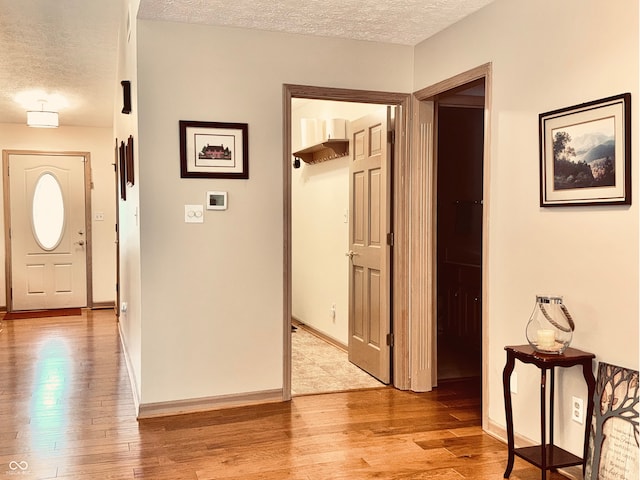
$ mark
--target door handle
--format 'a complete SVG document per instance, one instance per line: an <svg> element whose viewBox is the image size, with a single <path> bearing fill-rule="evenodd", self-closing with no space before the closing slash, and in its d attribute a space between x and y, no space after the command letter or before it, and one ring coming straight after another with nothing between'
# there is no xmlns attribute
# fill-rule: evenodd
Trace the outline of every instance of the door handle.
<svg viewBox="0 0 640 480"><path fill-rule="evenodd" d="M81 246L83 246L85 245L85 242L82 240L79 241L74 243Z"/></svg>
<svg viewBox="0 0 640 480"><path fill-rule="evenodd" d="M352 260L354 256L360 255L352 250L348 251L350 252L345 253L345 256L349 257Z"/></svg>

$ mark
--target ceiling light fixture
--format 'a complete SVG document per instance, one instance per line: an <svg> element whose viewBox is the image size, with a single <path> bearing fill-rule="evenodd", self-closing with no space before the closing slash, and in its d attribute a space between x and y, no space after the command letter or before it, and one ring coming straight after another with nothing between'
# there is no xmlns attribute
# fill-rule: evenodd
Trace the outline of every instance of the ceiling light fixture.
<svg viewBox="0 0 640 480"><path fill-rule="evenodd" d="M27 124L29 127L48 128L57 128L59 125L59 121L58 112L50 111L45 111L44 106L47 102L44 100L39 100L41 107L41 111L27 111Z"/></svg>

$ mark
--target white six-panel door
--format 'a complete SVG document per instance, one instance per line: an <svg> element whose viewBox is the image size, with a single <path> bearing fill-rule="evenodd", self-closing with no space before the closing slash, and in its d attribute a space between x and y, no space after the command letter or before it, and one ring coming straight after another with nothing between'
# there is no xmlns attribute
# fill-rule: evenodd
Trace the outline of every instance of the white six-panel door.
<svg viewBox="0 0 640 480"><path fill-rule="evenodd" d="M390 230L389 186L387 108L383 106L379 113L369 115L352 123L351 146L352 151L350 169L350 221L349 312L349 360L384 383L390 383L390 347L387 343L387 336L390 332L390 286L389 282L390 248L387 244L387 234Z"/></svg>

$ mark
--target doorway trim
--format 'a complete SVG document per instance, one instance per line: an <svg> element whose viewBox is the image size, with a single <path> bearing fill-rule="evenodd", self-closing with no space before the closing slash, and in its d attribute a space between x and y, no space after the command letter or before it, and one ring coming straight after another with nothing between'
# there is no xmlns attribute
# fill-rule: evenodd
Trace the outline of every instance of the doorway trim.
<svg viewBox="0 0 640 480"><path fill-rule="evenodd" d="M412 312L411 335L415 338L426 337L427 341L414 343L412 347L417 349L416 358L427 358L429 377L428 390L437 383L437 374L435 370L437 350L436 291L436 216L435 211L437 203L436 174L436 131L433 127L433 104L437 95L480 79L485 79L483 167L482 269L482 427L486 430L488 426L488 410L489 400L487 380L488 376L488 297L488 267L489 237L488 232L490 208L490 154L492 87L492 63L487 63L417 91L413 95L412 104L414 115L412 146L413 157L409 174L410 191L415 192L429 192L421 196L413 195L411 201L413 231L410 239L413 250L411 287L426 294L412 296L410 308Z"/></svg>
<svg viewBox="0 0 640 480"><path fill-rule="evenodd" d="M85 250L86 270L86 281L87 308L93 308L92 273L92 234L91 211L91 171L90 152L66 151L9 150L3 150L3 190L4 212L5 270L6 304L6 311L9 312L13 310L11 295L11 290L13 283L11 263L11 246L10 227L11 223L10 208L11 194L9 184L9 156L14 155L51 156L71 156L84 158L84 195L85 217L85 236L86 246Z"/></svg>
<svg viewBox="0 0 640 480"><path fill-rule="evenodd" d="M392 356L393 360L393 386L400 389L409 389L409 319L407 306L408 302L409 272L408 239L409 225L408 208L410 196L405 184L409 168L409 146L408 135L410 123L411 94L284 84L283 89L283 240L283 271L284 281L283 304L283 401L291 400L291 352L292 280L291 170L292 156L291 129L291 98L353 102L397 106L398 110L395 132L394 162L392 167L393 183L393 203L392 207L394 242L392 255L393 267L393 289L392 326L394 341Z"/></svg>

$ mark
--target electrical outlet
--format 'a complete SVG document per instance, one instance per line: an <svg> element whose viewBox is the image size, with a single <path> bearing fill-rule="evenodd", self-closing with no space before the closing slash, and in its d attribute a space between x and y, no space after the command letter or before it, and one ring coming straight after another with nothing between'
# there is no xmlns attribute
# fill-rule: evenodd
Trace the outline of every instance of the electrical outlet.
<svg viewBox="0 0 640 480"><path fill-rule="evenodd" d="M572 420L580 424L584 424L584 399L576 397L572 397L571 410L571 416Z"/></svg>
<svg viewBox="0 0 640 480"><path fill-rule="evenodd" d="M517 394L518 392L518 379L517 372L512 372L510 382L510 389L511 393L513 393Z"/></svg>

